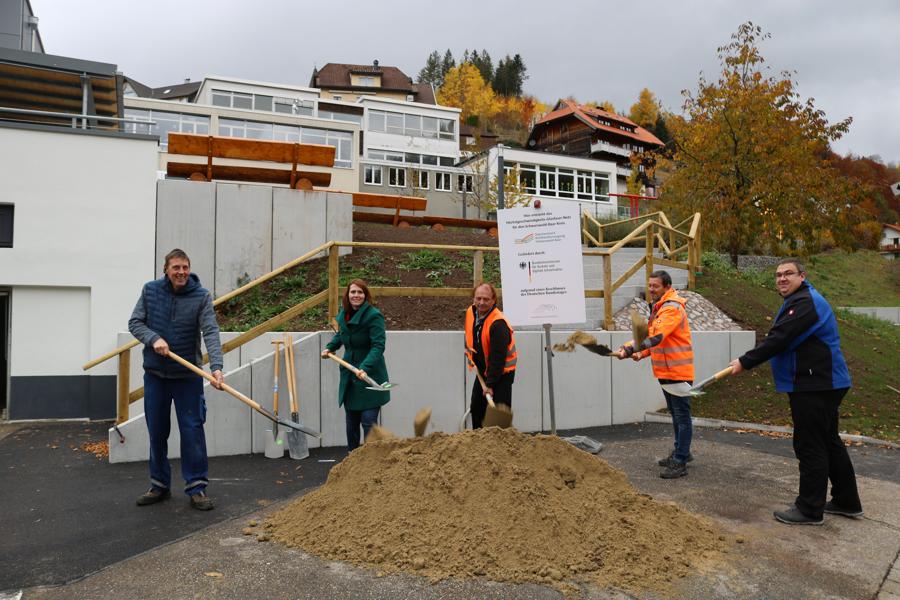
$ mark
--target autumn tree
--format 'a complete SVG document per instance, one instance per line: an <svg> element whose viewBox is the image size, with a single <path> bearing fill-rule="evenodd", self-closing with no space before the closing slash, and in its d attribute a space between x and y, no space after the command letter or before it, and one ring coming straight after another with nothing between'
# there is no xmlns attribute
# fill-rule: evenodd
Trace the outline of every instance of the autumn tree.
<svg viewBox="0 0 900 600"><path fill-rule="evenodd" d="M656 97L647 87L641 90L637 102L631 106L629 113L630 120L642 127L649 130L655 126L661 112L659 103Z"/></svg>
<svg viewBox="0 0 900 600"><path fill-rule="evenodd" d="M590 101L584 105L591 108L598 108L607 112L615 114L618 114L612 102L607 100L600 101Z"/></svg>
<svg viewBox="0 0 900 600"><path fill-rule="evenodd" d="M469 122L471 116L486 120L492 118L499 108L493 91L485 82L476 67L470 63L463 63L451 69L445 75L443 84L437 93L437 100L439 104L456 107L462 109L461 118L463 122Z"/></svg>
<svg viewBox="0 0 900 600"><path fill-rule="evenodd" d="M727 252L735 265L738 255L749 250L787 251L806 254L818 251L826 237L841 247L850 247L855 217L849 207L857 190L828 163L824 156L830 142L838 139L849 129L850 117L832 125L810 99L801 101L791 74L786 72L777 77L767 75L764 59L757 45L770 36L750 22L741 25L728 44L717 49L722 69L717 81L707 81L701 74L696 92L684 91L684 116L670 119L668 124L674 139L674 172L663 184L661 198L666 208L677 214L703 213L704 242Z"/></svg>
<svg viewBox="0 0 900 600"><path fill-rule="evenodd" d="M467 203L487 212L496 211L498 207L499 195L499 178L496 174L488 179L488 175L484 161L479 161L470 172L473 179L473 190L471 196L467 199ZM518 165L514 166L506 172L503 183L504 195L504 208L510 208L530 205L533 199L533 195L527 192L525 186L521 181Z"/></svg>

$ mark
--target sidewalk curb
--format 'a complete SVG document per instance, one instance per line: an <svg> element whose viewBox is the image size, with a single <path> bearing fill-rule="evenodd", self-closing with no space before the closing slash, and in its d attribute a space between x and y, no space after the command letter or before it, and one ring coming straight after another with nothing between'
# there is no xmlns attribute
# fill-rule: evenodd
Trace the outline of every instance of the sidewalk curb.
<svg viewBox="0 0 900 600"><path fill-rule="evenodd" d="M793 433L793 428L785 426L780 426L697 417L692 417L692 424L698 427L721 428L741 429L787 433ZM843 440L900 449L900 444L866 436L841 433L839 437ZM649 411L644 414L644 422L657 423L671 423L671 415Z"/></svg>

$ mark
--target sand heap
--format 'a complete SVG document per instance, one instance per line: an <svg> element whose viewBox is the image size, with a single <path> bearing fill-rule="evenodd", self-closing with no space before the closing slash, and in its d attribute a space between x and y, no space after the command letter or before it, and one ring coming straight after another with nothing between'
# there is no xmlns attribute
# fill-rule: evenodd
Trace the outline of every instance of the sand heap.
<svg viewBox="0 0 900 600"><path fill-rule="evenodd" d="M587 581L629 589L657 587L720 562L727 543L715 525L670 504L661 504L630 486L623 472L553 436L527 436L513 429L488 428L451 435L436 433L424 438L388 439L366 444L333 468L325 484L273 515L266 524L275 540L328 559L364 564L383 572L408 571L432 578L483 576L499 581L548 583L565 591L565 581Z"/></svg>

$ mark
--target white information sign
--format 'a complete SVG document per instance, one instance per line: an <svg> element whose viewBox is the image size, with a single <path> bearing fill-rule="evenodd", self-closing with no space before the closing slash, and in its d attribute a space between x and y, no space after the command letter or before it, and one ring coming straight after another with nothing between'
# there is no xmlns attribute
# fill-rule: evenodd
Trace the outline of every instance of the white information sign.
<svg viewBox="0 0 900 600"><path fill-rule="evenodd" d="M579 204L560 202L537 209L530 207L511 208L498 211L498 223L503 313L513 326L553 324L580 324L586 321Z"/></svg>

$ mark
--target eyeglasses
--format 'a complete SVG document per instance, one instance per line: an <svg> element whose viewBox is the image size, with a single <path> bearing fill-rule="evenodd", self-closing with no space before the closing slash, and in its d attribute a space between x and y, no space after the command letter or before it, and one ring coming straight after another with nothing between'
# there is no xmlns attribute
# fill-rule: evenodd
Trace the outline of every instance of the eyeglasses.
<svg viewBox="0 0 900 600"><path fill-rule="evenodd" d="M775 275L775 280L779 279L786 278L796 275L800 274L799 273L795 271L787 271L783 272L776 272Z"/></svg>

